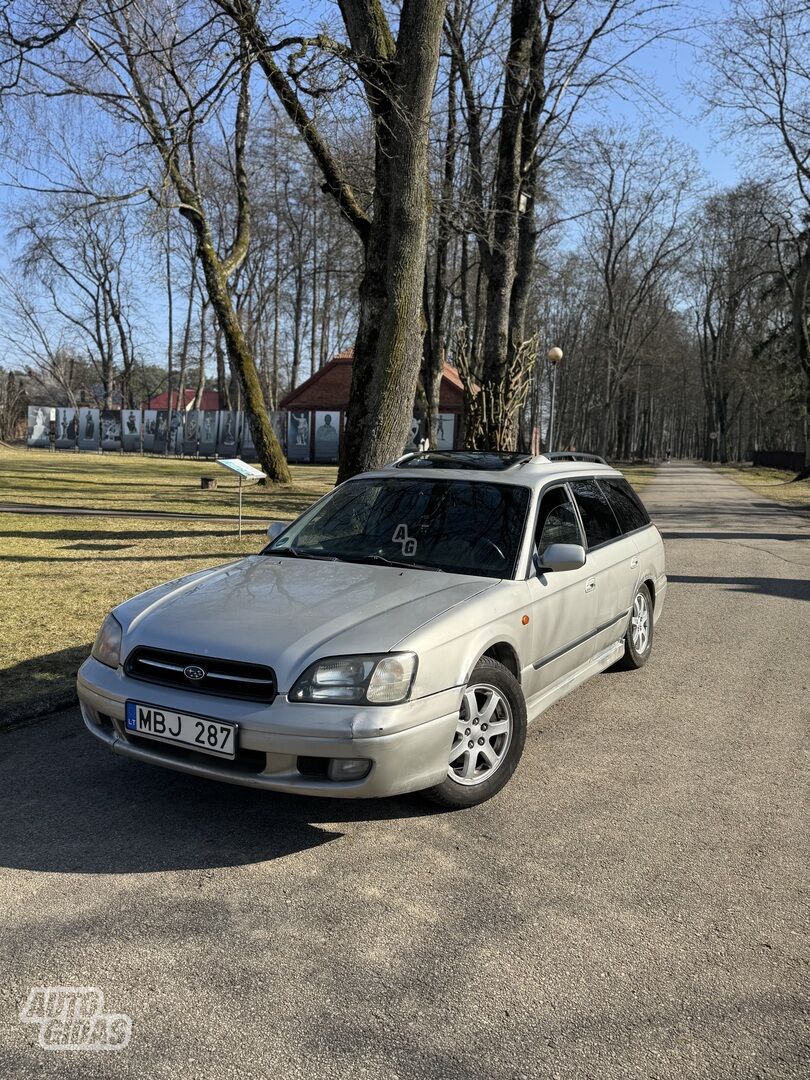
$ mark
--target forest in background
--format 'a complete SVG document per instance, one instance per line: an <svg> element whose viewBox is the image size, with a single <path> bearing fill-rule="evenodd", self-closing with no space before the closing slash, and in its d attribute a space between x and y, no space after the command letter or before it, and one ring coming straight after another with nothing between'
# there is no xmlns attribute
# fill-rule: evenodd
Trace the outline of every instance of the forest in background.
<svg viewBox="0 0 810 1080"><path fill-rule="evenodd" d="M625 460L673 455L739 461L758 449L807 450L809 430L808 285L810 270L810 13L780 0L730 2L723 22L700 28L687 5L579 0L451 0L438 14L436 87L429 87L428 186L422 201L427 257L408 319L419 322L417 404L429 422L436 412L437 376L444 358L459 367L469 388L467 435L470 444L530 447L535 432L546 442L552 369L545 351L560 345L555 449L574 448ZM66 404L91 380L109 407L117 390L126 406L167 388L218 388L227 408L243 402L245 386L240 340L254 362L262 401L273 411L281 396L357 338L362 306L369 306L369 248L362 221L381 222L381 178L407 166L384 141L376 93L390 105L411 90L408 70L392 91L375 81L384 64L356 44L364 3L326 5L322 22L304 27L287 4L144 3L78 5L68 17L63 6L4 4L2 100L7 181L16 194L6 207L7 259L0 289L2 360L0 435L7 434L26 393L55 388ZM701 91L719 126L750 148L745 179L729 190L712 189L690 150L667 135L655 85L634 64L644 48L677 33L704 50L709 77ZM638 121L613 120L611 103L630 97L639 103ZM407 5L385 4L386 18L403 39ZM306 108L309 128L292 118L296 103ZM20 10L36 32L20 33Z"/></svg>

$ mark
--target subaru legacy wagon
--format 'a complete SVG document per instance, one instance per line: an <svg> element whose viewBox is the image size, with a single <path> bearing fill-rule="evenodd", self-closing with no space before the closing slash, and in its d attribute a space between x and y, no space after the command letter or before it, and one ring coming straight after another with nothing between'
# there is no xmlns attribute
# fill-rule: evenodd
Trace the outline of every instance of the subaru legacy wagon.
<svg viewBox="0 0 810 1080"><path fill-rule="evenodd" d="M290 524L271 524L270 541L260 553L150 589L116 607L107 617L77 680L82 713L87 728L119 755L214 779L284 792L335 797L369 797L423 791L445 807L468 807L491 797L508 782L523 755L527 723L595 674L613 665L637 669L647 662L666 592L663 540L623 475L600 461L469 451L416 453L341 484Z"/></svg>

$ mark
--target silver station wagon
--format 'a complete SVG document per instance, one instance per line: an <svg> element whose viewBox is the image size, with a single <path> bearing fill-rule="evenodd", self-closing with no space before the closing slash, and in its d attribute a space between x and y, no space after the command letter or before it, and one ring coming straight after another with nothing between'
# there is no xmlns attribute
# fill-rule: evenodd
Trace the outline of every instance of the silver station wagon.
<svg viewBox="0 0 810 1080"><path fill-rule="evenodd" d="M86 727L119 755L214 779L297 794L367 798L421 790L445 807L470 807L496 794L514 773L524 749L527 723L593 675L613 665L637 669L648 660L666 589L662 539L626 479L598 459L462 451L417 453L340 485L289 525L270 525L270 542L261 553L159 586L121 604L107 617L77 680Z"/></svg>

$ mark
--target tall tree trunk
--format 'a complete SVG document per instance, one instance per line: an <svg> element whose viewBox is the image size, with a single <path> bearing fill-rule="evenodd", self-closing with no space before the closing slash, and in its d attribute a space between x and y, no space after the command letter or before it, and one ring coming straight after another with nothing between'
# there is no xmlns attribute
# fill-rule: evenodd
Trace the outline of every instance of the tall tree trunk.
<svg viewBox="0 0 810 1080"><path fill-rule="evenodd" d="M207 336L207 311L209 302L203 297L200 307L200 330L199 353L199 366L197 386L192 407L197 410L201 409L202 405L202 399L205 388L205 367Z"/></svg>
<svg viewBox="0 0 810 1080"><path fill-rule="evenodd" d="M223 329L218 322L215 334L215 350L217 369L217 387L220 400L220 407L230 411L232 407L230 388L230 381L226 373L225 358L225 350L223 344Z"/></svg>
<svg viewBox="0 0 810 1080"><path fill-rule="evenodd" d="M428 142L432 97L437 71L445 0L406 0L402 7L397 44L386 42L390 78L385 95L378 91L379 65L374 61L365 76L366 90L374 112L376 137L374 211L367 238L365 264L360 287L360 312L339 481L398 457L406 442L422 352L421 316L429 214ZM363 50L367 41L366 4L340 0L352 44Z"/></svg>
<svg viewBox="0 0 810 1080"><path fill-rule="evenodd" d="M359 291L359 314L351 388L338 479L379 466L399 454L406 441L422 351L421 311L429 213L428 150L432 98L435 85L446 0L402 0L396 40L379 0L338 0L351 45L351 57L363 84L375 131L375 169L372 219L365 212L289 79L276 62L272 46L257 23L253 6L232 0L216 0L244 32L271 86L321 169L325 190L334 198L344 218L353 226L363 244L364 262Z"/></svg>
<svg viewBox="0 0 810 1080"><path fill-rule="evenodd" d="M495 391L504 381L508 362L510 309L518 255L518 224L520 211L522 142L521 135L529 75L531 54L538 18L539 0L512 0L510 27L510 45L507 57L492 209L493 225L487 284L482 389ZM483 429L488 449L512 449L515 440L514 416L506 415L501 408L491 409Z"/></svg>
<svg viewBox="0 0 810 1080"><path fill-rule="evenodd" d="M518 212L518 234L515 273L510 300L509 316L508 353L510 357L514 355L514 351L526 337L526 319L528 302L534 275L537 242L536 199L540 157L537 146L540 120L544 101L543 83L544 77L544 42L539 18L535 22L531 49L529 85L526 106L523 116L520 143L520 166L522 181L520 188Z"/></svg>
<svg viewBox="0 0 810 1080"><path fill-rule="evenodd" d="M192 222L198 235L197 251L205 277L209 297L224 337L232 369L237 373L242 389L245 409L258 459L270 477L282 483L290 483L291 476L284 454L269 422L257 369L235 311L232 304L227 282L227 276L199 217L195 216Z"/></svg>
<svg viewBox="0 0 810 1080"><path fill-rule="evenodd" d="M189 294L179 359L178 372L177 411L185 411L185 395L191 327L193 316L194 294L196 286L196 275L193 274L189 289Z"/></svg>
<svg viewBox="0 0 810 1080"><path fill-rule="evenodd" d="M293 311L293 354L290 379L290 385L293 390L299 382L302 346L302 331L304 288L304 270L301 259L299 246L299 260L295 270L295 287Z"/></svg>
<svg viewBox="0 0 810 1080"><path fill-rule="evenodd" d="M451 56L447 93L447 123L441 197L439 209L436 244L432 310L430 320L430 348L425 350L427 361L422 379L427 405L426 414L426 434L432 447L436 447L438 436L438 420L444 351L445 311L447 299L447 282L451 216L455 184L457 135L456 70L455 59Z"/></svg>
<svg viewBox="0 0 810 1080"><path fill-rule="evenodd" d="M808 308L810 300L810 231L805 236L796 271L792 294L792 325L795 347L798 360L806 381L803 422L805 463L802 475L810 475L810 328L808 324Z"/></svg>
<svg viewBox="0 0 810 1080"><path fill-rule="evenodd" d="M174 361L174 345L173 322L174 313L173 296L173 284L171 258L171 230L170 223L167 216L166 241L166 278L167 300L167 400L167 436L164 453L169 454L169 441L168 434L171 430L172 410L173 405L172 396L173 365Z"/></svg>
<svg viewBox="0 0 810 1080"><path fill-rule="evenodd" d="M310 376L318 369L317 358L318 353L317 346L318 306L318 278L319 270L318 247L318 223L317 200L313 197L312 226L312 257L311 280L311 324L310 347Z"/></svg>

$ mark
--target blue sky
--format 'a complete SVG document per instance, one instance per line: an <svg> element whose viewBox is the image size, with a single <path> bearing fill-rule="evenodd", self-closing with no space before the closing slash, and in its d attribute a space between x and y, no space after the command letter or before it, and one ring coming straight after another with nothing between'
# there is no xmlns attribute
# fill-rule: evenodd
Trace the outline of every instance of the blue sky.
<svg viewBox="0 0 810 1080"><path fill-rule="evenodd" d="M699 5L687 3L679 5L680 11L672 14L673 23L679 19L685 25L691 21L692 28L649 47L635 59L634 65L656 92L659 103L642 103L638 101L614 101L610 114L623 116L631 123L647 123L694 150L711 184L717 187L732 186L743 177L742 154L725 135L719 116L706 116L705 104L700 97L697 89L710 78L710 71L698 45L709 46L720 31L720 22L729 8L728 0L701 0Z"/></svg>

